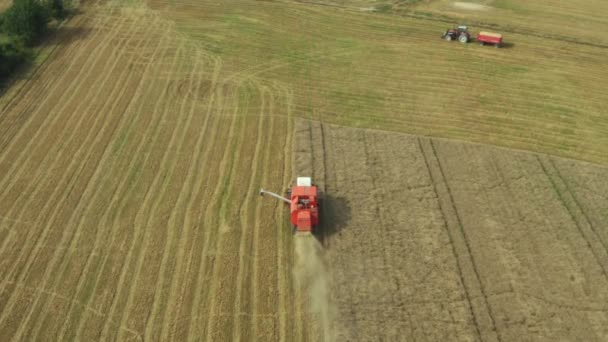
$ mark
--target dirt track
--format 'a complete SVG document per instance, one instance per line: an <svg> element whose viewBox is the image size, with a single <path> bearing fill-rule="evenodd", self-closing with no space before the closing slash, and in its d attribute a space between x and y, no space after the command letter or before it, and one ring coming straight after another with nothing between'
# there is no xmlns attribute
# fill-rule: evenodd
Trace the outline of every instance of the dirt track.
<svg viewBox="0 0 608 342"><path fill-rule="evenodd" d="M312 158L314 166L313 176L325 187L328 199L325 205L325 256L333 276L332 297L336 307L335 324L339 340L395 339L469 341L575 340L602 341L608 338L608 263L606 207L608 203L599 183L608 178L608 169L550 157L489 147L368 130L346 128L299 121L297 125L296 170L311 172L306 166ZM310 145L310 136L321 138Z"/></svg>

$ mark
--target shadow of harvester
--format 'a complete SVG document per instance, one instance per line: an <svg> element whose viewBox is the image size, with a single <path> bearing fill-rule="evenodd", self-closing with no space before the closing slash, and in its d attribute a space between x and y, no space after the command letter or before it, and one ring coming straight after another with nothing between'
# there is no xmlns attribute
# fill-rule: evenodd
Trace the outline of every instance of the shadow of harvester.
<svg viewBox="0 0 608 342"><path fill-rule="evenodd" d="M343 197L336 197L325 194L322 204L320 221L321 221L317 234L317 238L324 244L327 240L327 239L336 234L339 234L343 228L347 226L351 218L351 208L347 199Z"/></svg>

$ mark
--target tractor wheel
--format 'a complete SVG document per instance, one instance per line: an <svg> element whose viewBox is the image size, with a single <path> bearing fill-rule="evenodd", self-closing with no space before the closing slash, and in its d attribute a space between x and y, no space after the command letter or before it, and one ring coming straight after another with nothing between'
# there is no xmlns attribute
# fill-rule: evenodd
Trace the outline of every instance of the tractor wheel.
<svg viewBox="0 0 608 342"><path fill-rule="evenodd" d="M460 35L458 39L461 43L468 43L468 38L467 36L463 34L464 35Z"/></svg>
<svg viewBox="0 0 608 342"><path fill-rule="evenodd" d="M452 36L448 34L448 35L445 36L445 39L448 41L452 41Z"/></svg>

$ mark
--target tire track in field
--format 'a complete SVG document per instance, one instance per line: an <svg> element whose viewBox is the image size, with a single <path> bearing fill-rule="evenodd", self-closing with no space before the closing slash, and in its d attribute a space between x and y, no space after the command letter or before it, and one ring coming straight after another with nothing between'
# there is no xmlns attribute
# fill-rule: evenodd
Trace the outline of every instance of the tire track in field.
<svg viewBox="0 0 608 342"><path fill-rule="evenodd" d="M35 258L35 252L34 255L30 254L27 261L25 266L20 274L18 282L22 282L27 274L27 270L29 269ZM7 305L6 310L4 310L0 316L0 325L6 317L6 313L10 312L10 309L14 303L15 299L12 295ZM33 252L39 249L42 241L43 241L48 233L48 230L43 230L40 236L35 241L36 246L32 252ZM16 262L11 272L12 274L18 266L23 266L21 262ZM45 208L53 202L57 207L59 203L54 203L54 201L46 201ZM54 195L57 191L62 190L66 191L67 189L56 188L51 196L54 197ZM19 259L22 257L25 249L22 249ZM25 210L26 204L22 209L22 215ZM32 137L31 142L36 141L36 139ZM2 289L4 289L6 285L2 284ZM44 210L40 211L44 213ZM26 151L28 149L23 149ZM30 240L29 238L26 240ZM21 215L18 216L21 217ZM38 220L35 221L38 222Z"/></svg>
<svg viewBox="0 0 608 342"><path fill-rule="evenodd" d="M86 137L85 141L81 143L79 148L74 155L68 168L69 170L73 165L78 166L77 161L83 159L78 156L81 154L81 150L86 146L88 149L84 155L91 155L91 151L97 146L103 146L104 150L100 153L102 157L105 153L105 150L108 148L109 144L103 144L99 141L105 131L110 130L110 136L111 138L119 125L120 127L121 120L104 120L104 116L97 116ZM71 258L66 258L55 253L52 259L51 263L53 266L45 271L44 279L42 284L45 288L47 282L53 283L52 288L56 288L60 285L57 283L63 279L70 279L70 277L63 277L66 268L72 260ZM72 222L74 215L68 220L70 223L68 227L75 226L73 232L70 237L64 233L60 245L65 245L65 239L69 239L69 247L64 251L64 255L76 249L76 245L79 241L83 230L82 223ZM122 98L114 93L121 89L117 87L111 87L109 91L111 92L109 98L114 98L114 101L108 101L102 104L102 108L101 112L106 112L105 108L108 107L108 112L112 113ZM114 63L109 69L109 71L101 82L100 89L104 88L111 75L114 75L113 71L121 60L121 53L114 60L113 58ZM45 309L39 311L34 310L39 299L37 298L26 318L25 322L27 323L21 326L27 326L33 312L41 312L46 313ZM38 319L35 327L27 332L34 334L35 339L44 320ZM120 79L125 78L125 82L131 75L126 68L118 77L121 84L126 84ZM77 174L82 174L83 170L87 163L81 163ZM86 213L90 206L89 202L83 201L84 203L88 203L84 209L85 213L83 217L87 217ZM46 229L50 229L51 225L54 221L55 213L49 222ZM130 38L125 40L125 45L134 36L130 35ZM91 177L87 183L88 184L94 183ZM47 302L42 306L45 308L51 303ZM90 106L95 103L94 99L89 102ZM71 173L65 172L65 177L69 177ZM72 141L73 134L66 141ZM98 159L97 165L101 165L101 159ZM73 177L74 182L81 177ZM62 201L59 201L58 207L61 207ZM55 278L50 278L51 274L56 275ZM54 159L57 161L60 160L60 156ZM103 127L97 128L97 127L100 123ZM88 112L89 110L85 108L84 112ZM87 103L86 100L79 103ZM73 133L76 131L80 131L79 129L75 129ZM69 188L74 188L72 184ZM83 116L80 121L86 117ZM124 116L120 118L124 120ZM90 136L92 132L94 136ZM108 126L112 127L114 128L108 128ZM92 141L88 143L89 139ZM72 213L78 212L77 210Z"/></svg>
<svg viewBox="0 0 608 342"><path fill-rule="evenodd" d="M594 234L594 240L598 241L601 245L603 247L604 251L608 253L608 246L604 240L598 232L597 229L592 222L584 207L580 203L571 187L569 182L563 177L559 169L555 164L554 159L548 155L547 159L552 168L555 170L555 173L558 178L564 185L567 192L573 200L574 207L581 213L584 220L586 224L591 230Z"/></svg>
<svg viewBox="0 0 608 342"><path fill-rule="evenodd" d="M576 226L581 236L592 253L597 263L600 267L605 278L608 280L608 248L578 201L571 190L568 184L563 178L554 163L549 156L544 156L536 155L536 159L556 194L558 199Z"/></svg>
<svg viewBox="0 0 608 342"><path fill-rule="evenodd" d="M432 184L439 208L442 214L443 225L448 235L453 255L457 262L456 263L461 284L463 289L475 330L479 340L483 340L480 329L480 325L476 316L471 299L461 264L461 259L457 252L452 231L449 228L449 224L446 215L447 210L440 199L442 198L439 193L437 186L439 182L433 175L429 161L422 145L421 138L417 138L418 147L424 161L429 178Z"/></svg>
<svg viewBox="0 0 608 342"><path fill-rule="evenodd" d="M150 157L150 153L144 153L149 147L155 145L161 128L161 123L166 116L166 112L158 110L158 106L161 101L166 95L170 79L166 78L160 88L161 92L150 105L152 106L151 112L153 116L148 120L144 120L154 127L150 128L146 127L145 133L139 141L136 151L133 155L143 157L143 161L137 158L132 158L127 168L127 174L132 175L139 175L140 171L139 166L147 164ZM134 237L130 240L130 244L127 249L127 254L121 267L115 292L112 295L111 303L108 315L108 319L104 322L101 334L101 339L111 339L109 330L111 326L109 320L113 318L117 309L122 292L125 288L125 283L131 259L137 248L136 244L140 242L143 228L132 222ZM132 193L142 179L138 178L135 184L126 184L131 180L130 177L123 177L121 186L128 186L127 193L112 200L119 200L118 208L125 208L125 204L132 194ZM173 53L169 70L173 70L178 63L181 52L181 48ZM155 83L160 85L160 77L165 68L159 63L157 73L156 82L151 82L150 89L154 89ZM143 96L137 113L143 112L145 101L146 96ZM145 201L142 200L135 218L137 220L144 205ZM152 187L147 187L143 194L143 198L148 198ZM168 52L172 45L164 46L164 51ZM118 221L115 221L115 225L112 229L113 232L117 230ZM128 242L123 240L123 244Z"/></svg>
<svg viewBox="0 0 608 342"><path fill-rule="evenodd" d="M423 146L427 150L423 152L428 154L435 160L437 176L435 179L440 179L439 184L442 184L445 189L445 194L437 199L440 201L443 199L448 203L442 208L447 208L447 212L443 212L444 218L449 218L453 223L446 226L454 231L451 233L453 245L456 250L456 256L459 263L462 259L461 269L464 271L463 276L463 280L467 280L466 273L472 273L474 279L469 280L462 285L468 288L471 307L475 312L477 328L480 334L480 339L484 341L491 340L502 341L500 333L496 326L496 322L490 305L486 291L482 283L477 266L472 254L471 246L458 211L449 185L432 139L425 139ZM483 307L477 307L474 303L474 298L483 298ZM477 286L470 283L474 281ZM433 163L428 163L434 168ZM479 291L479 293L470 294Z"/></svg>
<svg viewBox="0 0 608 342"><path fill-rule="evenodd" d="M88 274L97 251L101 250L103 245L100 245L101 235L102 230L99 228L95 234L95 239L91 251L87 257L82 272L79 276L76 286L75 297L80 298L83 288L89 279ZM83 317L77 313L77 317L73 317L75 306L70 306L67 311L67 317L59 333L59 339L65 339L66 330L72 325L76 324L77 333L78 329L81 325ZM105 263L101 263L102 266L95 269L93 277L93 288L83 301L88 304L92 296L96 291L98 281ZM111 211L112 206L106 206L100 218L101 226L106 226L109 214ZM126 119L127 115L123 115L118 127L122 127L128 124L132 124L135 118L132 118L130 122ZM141 41L138 45L147 47L148 43L154 37L151 33L146 39ZM86 209L87 213L94 204L98 194L97 192L90 201ZM82 231L86 220L83 217L77 225L77 231ZM74 247L79 243L79 238L74 238L70 248ZM141 77L135 89L139 89L145 78ZM129 66L137 56L133 55L127 63ZM130 107L132 102L137 96L133 96L126 108ZM121 85L126 84L120 80L115 83ZM102 157L102 161L107 159L107 153ZM155 46L155 52L161 45L160 43ZM95 182L95 184L102 183L105 179ZM115 112L114 107L108 112ZM65 269L64 264L59 269ZM120 90L120 86L114 88ZM111 99L118 96L110 96ZM65 257L64 262L69 261ZM104 238L110 237L105 234ZM70 339L75 338L72 335ZM115 191L112 196L116 195ZM85 214L84 217L90 216Z"/></svg>

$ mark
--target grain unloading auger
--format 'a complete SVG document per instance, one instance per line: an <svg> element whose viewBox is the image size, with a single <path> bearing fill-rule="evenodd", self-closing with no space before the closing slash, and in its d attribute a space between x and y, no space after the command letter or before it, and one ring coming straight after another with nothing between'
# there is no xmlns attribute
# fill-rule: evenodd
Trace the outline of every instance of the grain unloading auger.
<svg viewBox="0 0 608 342"><path fill-rule="evenodd" d="M296 233L313 233L319 223L319 216L320 198L317 186L313 184L310 177L298 177L295 186L288 190L284 196L262 189L260 191L260 195L269 195L278 199L289 205L290 209L290 217L292 226Z"/></svg>

